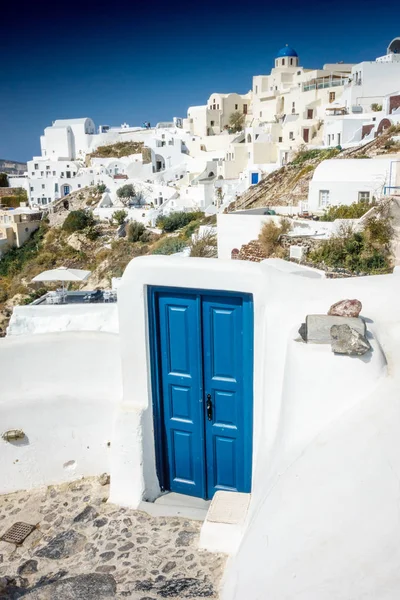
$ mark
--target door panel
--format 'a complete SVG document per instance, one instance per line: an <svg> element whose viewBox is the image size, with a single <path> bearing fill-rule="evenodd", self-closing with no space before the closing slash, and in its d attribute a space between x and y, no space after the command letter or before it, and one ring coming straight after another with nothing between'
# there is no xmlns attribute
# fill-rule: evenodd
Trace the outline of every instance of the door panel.
<svg viewBox="0 0 400 600"><path fill-rule="evenodd" d="M205 492L204 476L205 468L204 443L204 424L200 350L199 299L194 295L183 295L160 293L158 299L161 381L163 404L163 425L166 444L166 454L167 474L169 481L169 490L180 493L203 497Z"/></svg>
<svg viewBox="0 0 400 600"><path fill-rule="evenodd" d="M157 455L165 489L198 497L211 498L217 490L249 492L251 488L253 375L252 348L253 317L251 297L201 293L182 293L173 290L156 292L154 296L156 350L160 382L158 407L159 421L155 424ZM211 402L207 408L207 397Z"/></svg>
<svg viewBox="0 0 400 600"><path fill-rule="evenodd" d="M251 353L250 341L247 337L244 322L243 299L239 297L205 296L202 303L203 331L204 391L206 397L210 393L212 405L212 415L206 414L206 443L207 489L208 497L212 497L216 490L250 491L250 482L251 464L245 464L251 454L252 425L245 405L252 402L252 392L246 393L244 384L245 352Z"/></svg>

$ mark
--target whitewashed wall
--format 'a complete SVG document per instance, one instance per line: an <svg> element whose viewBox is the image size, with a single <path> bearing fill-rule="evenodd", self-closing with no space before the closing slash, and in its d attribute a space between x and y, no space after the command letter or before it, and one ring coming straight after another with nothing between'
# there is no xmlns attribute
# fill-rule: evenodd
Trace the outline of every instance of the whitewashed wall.
<svg viewBox="0 0 400 600"><path fill-rule="evenodd" d="M96 331L108 333L118 333L118 318L117 305L112 303L105 303L91 304L44 305L34 305L16 306L13 311L7 331L7 336L20 336L72 331Z"/></svg>
<svg viewBox="0 0 400 600"><path fill-rule="evenodd" d="M93 476L110 471L110 460L116 404L121 400L121 381L118 336L104 333L61 333L0 339L0 433L13 429L23 429L25 438L16 442L6 442L0 437L0 494L72 480L84 476Z"/></svg>

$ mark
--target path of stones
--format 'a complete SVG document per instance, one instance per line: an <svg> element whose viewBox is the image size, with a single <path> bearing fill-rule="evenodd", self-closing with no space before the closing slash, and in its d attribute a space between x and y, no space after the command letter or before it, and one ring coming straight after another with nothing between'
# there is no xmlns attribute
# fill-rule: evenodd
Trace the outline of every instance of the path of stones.
<svg viewBox="0 0 400 600"><path fill-rule="evenodd" d="M98 479L85 479L72 483L43 489L0 496L0 536L15 522L38 523L38 527L20 547L0 540L0 599L15 600L20 598L32 600L104 600L127 597L133 600L217 598L219 585L226 557L197 550L201 523L179 518L151 517L143 512L123 508L107 503L108 485L102 486Z"/></svg>

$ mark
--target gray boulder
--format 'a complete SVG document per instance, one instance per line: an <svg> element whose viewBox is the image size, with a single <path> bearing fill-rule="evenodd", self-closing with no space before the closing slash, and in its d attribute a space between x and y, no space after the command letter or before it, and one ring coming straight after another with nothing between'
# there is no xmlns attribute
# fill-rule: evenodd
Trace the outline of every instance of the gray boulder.
<svg viewBox="0 0 400 600"><path fill-rule="evenodd" d="M364 335L360 334L358 331L346 324L339 325L333 325L331 328L331 347L333 352L337 354L356 355L361 356L371 350L371 345Z"/></svg>

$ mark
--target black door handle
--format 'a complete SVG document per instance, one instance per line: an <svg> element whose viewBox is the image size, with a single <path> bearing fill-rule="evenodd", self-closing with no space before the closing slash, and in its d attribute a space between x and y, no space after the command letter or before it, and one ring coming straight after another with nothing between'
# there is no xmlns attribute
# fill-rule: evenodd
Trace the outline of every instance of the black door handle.
<svg viewBox="0 0 400 600"><path fill-rule="evenodd" d="M212 413L212 407L211 394L207 394L207 400L206 405L207 413L207 417L209 421L212 421L213 416Z"/></svg>

